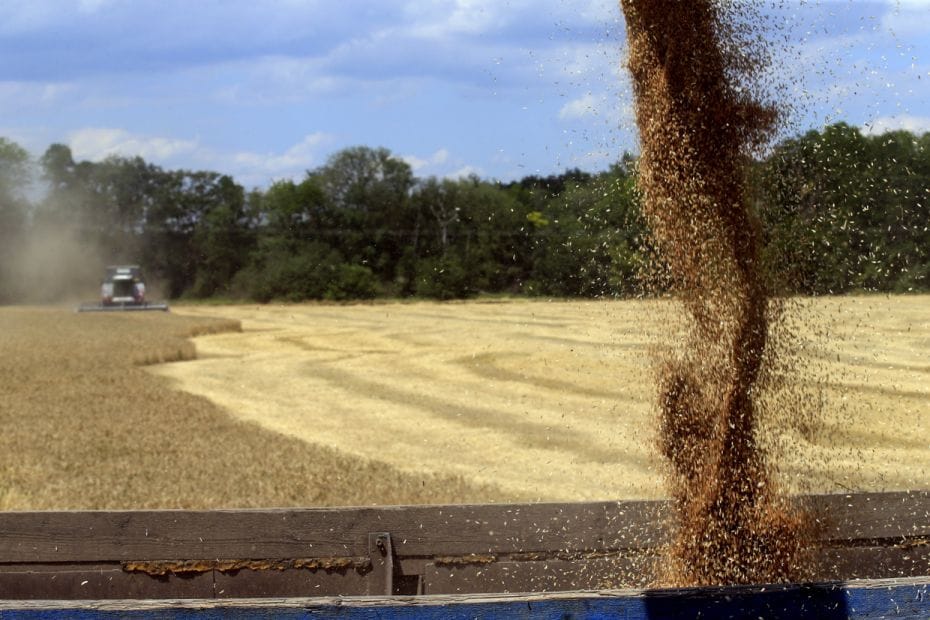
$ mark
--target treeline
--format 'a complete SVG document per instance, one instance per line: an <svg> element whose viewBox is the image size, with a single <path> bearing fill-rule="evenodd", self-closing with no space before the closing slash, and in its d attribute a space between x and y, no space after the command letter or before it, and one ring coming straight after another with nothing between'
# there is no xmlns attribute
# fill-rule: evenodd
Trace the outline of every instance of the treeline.
<svg viewBox="0 0 930 620"><path fill-rule="evenodd" d="M905 130L865 137L857 128L840 123L782 142L759 168L759 209L767 236L766 259L780 271L795 291L811 294L842 293L852 291L908 292L930 290L930 132L918 136Z"/></svg>
<svg viewBox="0 0 930 620"><path fill-rule="evenodd" d="M481 292L557 296L623 296L641 293L648 233L640 215L635 159L627 155L606 171L594 174L575 169L547 177L531 176L506 184L478 179L418 179L406 162L382 148L355 147L342 150L298 181L280 181L263 190L247 191L228 176L206 171L166 170L137 158L113 157L100 162L75 162L67 146L51 145L38 162L38 174L47 189L41 199L28 200L29 157L17 144L0 141L0 260L12 261L18 244L47 230L66 230L78 243L93 247L111 263L140 262L151 277L164 282L168 296L251 298L258 301L419 296L438 299L464 298ZM752 205L759 213L766 240L765 259L787 275L785 285L796 292L818 294L865 290L896 291L927 290L929 269L930 133L919 137L904 131L869 137L842 123L782 142L752 168L758 190ZM0 301L15 300L16 290L0 269Z"/></svg>

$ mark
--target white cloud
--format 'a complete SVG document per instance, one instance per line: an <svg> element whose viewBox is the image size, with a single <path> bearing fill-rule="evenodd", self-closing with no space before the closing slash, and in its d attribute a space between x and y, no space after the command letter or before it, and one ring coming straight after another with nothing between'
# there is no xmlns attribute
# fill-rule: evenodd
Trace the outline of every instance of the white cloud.
<svg viewBox="0 0 930 620"><path fill-rule="evenodd" d="M888 4L898 8L909 9L930 8L930 0L887 0Z"/></svg>
<svg viewBox="0 0 930 620"><path fill-rule="evenodd" d="M866 123L861 127L861 132L865 135L880 135L891 131L904 130L919 135L930 131L930 117L924 116L916 116L905 114L900 115L880 117Z"/></svg>
<svg viewBox="0 0 930 620"><path fill-rule="evenodd" d="M0 33L17 33L33 31L51 20L54 14L53 9L40 2L24 1L7 1L0 4Z"/></svg>
<svg viewBox="0 0 930 620"><path fill-rule="evenodd" d="M414 36L432 39L442 39L457 35L478 35L495 28L499 28L508 22L514 11L513 3L506 4L491 0L454 0L433 2L428 6L420 1L409 3L405 8L405 12L412 24L407 31Z"/></svg>
<svg viewBox="0 0 930 620"><path fill-rule="evenodd" d="M483 170L479 167L469 165L465 165L454 171L453 171L442 176L445 178L452 179L466 178L472 175L475 175L479 177L483 176Z"/></svg>
<svg viewBox="0 0 930 620"><path fill-rule="evenodd" d="M882 25L885 30L899 37L916 37L930 32L930 20L928 14L930 7L930 0L903 0L899 3L892 3L892 9L882 17Z"/></svg>
<svg viewBox="0 0 930 620"><path fill-rule="evenodd" d="M321 132L316 132L305 136L301 141L278 154L272 153L260 153L245 151L238 152L232 155L230 164L237 170L236 177L259 182L275 179L300 176L320 162L320 148L332 142L332 137L328 134Z"/></svg>
<svg viewBox="0 0 930 620"><path fill-rule="evenodd" d="M7 110L28 109L34 111L37 106L48 107L62 102L68 99L75 90L75 85L65 82L37 82L15 81L0 81L0 110L9 111Z"/></svg>
<svg viewBox="0 0 930 620"><path fill-rule="evenodd" d="M319 132L306 135L298 142L280 152L260 152L247 150L231 151L221 151L203 144L198 140L185 140L154 136L137 135L119 128L84 128L69 133L67 141L76 160L100 161L110 156L139 156L148 161L169 168L177 166L213 170L232 175L240 183L248 187L263 186L272 181L287 178L299 179L310 169L319 165L324 160L324 150L335 140L330 134Z"/></svg>
<svg viewBox="0 0 930 620"><path fill-rule="evenodd" d="M573 155L565 163L566 167L577 167L587 171L602 170L608 167L619 160L619 154L615 149L605 148L596 148L584 153Z"/></svg>
<svg viewBox="0 0 930 620"><path fill-rule="evenodd" d="M527 19L543 18L536 23L556 24L561 27L567 24L602 24L620 20L620 10L615 0L590 0L544 4L531 0L511 0L507 2L495 0L417 0L408 2L404 7L405 22L410 25L405 30L415 36L434 39L441 39L453 36L476 36L527 24Z"/></svg>
<svg viewBox="0 0 930 620"><path fill-rule="evenodd" d="M566 121L578 120L595 121L599 124L606 124L609 132L616 128L627 130L635 128L635 113L631 94L625 91L616 92L588 93L563 105L558 113L559 119Z"/></svg>
<svg viewBox="0 0 930 620"><path fill-rule="evenodd" d="M413 155L407 155L400 157L410 165L417 177L424 178L430 176L448 179L455 179L464 178L474 175L482 176L484 172L480 167L468 164L460 157L453 157L447 148L440 148L430 155L424 158Z"/></svg>
<svg viewBox="0 0 930 620"><path fill-rule="evenodd" d="M145 136L133 134L125 130L116 128L95 128L91 127L73 131L68 136L68 142L75 159L99 161L113 155L124 156L139 156L147 160L162 161L178 155L191 153L199 147L195 140L183 140L154 136Z"/></svg>
<svg viewBox="0 0 930 620"><path fill-rule="evenodd" d="M449 159L449 152L446 148L441 148L425 159L412 155L406 155L401 158L410 165L415 173L427 167L431 166L442 165Z"/></svg>
<svg viewBox="0 0 930 620"><path fill-rule="evenodd" d="M597 109L602 102L590 92L581 97L568 102L559 110L559 118L565 120L578 119L595 114Z"/></svg>
<svg viewBox="0 0 930 620"><path fill-rule="evenodd" d="M550 62L554 65L556 74L562 79L577 83L587 80L592 80L597 82L615 79L626 71L622 62L624 51L620 45L605 39L591 42L572 42L554 47L550 53L551 58Z"/></svg>

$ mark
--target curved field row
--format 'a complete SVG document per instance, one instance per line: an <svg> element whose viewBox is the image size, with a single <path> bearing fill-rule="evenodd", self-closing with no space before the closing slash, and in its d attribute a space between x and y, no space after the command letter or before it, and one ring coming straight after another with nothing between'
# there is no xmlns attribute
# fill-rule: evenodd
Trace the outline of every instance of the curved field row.
<svg viewBox="0 0 930 620"><path fill-rule="evenodd" d="M178 310L191 316L218 316L242 321L243 332L198 338L199 360L157 367L156 373L173 379L181 389L207 397L239 418L312 445L329 447L355 458L388 464L406 472L459 476L477 485L493 485L511 500L572 500L662 496L661 467L653 449L651 354L660 329L672 324L668 306L656 301L520 302L189 307ZM792 316L802 356L767 431L778 445L782 482L795 491L884 490L930 486L930 302L926 297L873 297L823 299L805 303Z"/></svg>
<svg viewBox="0 0 930 620"><path fill-rule="evenodd" d="M181 508L190 509L249 507L425 503L495 500L502 496L496 489L469 484L458 478L403 473L386 465L353 458L335 450L286 437L236 417L202 397L173 389L167 380L145 370L143 364L194 359L197 354L189 336L217 332L238 333L239 321L190 317L154 312L76 314L68 309L9 307L0 309L0 491L0 510Z"/></svg>
<svg viewBox="0 0 930 620"><path fill-rule="evenodd" d="M553 302L524 300L487 303L178 307L171 313L77 314L65 309L11 307L0 311L0 509L194 508L646 498L662 496L661 467L653 449L651 356L660 330L674 324L666 304L643 301ZM886 490L930 487L930 297L873 297L818 299L793 316L802 355L766 431L780 449L781 481L794 491Z"/></svg>

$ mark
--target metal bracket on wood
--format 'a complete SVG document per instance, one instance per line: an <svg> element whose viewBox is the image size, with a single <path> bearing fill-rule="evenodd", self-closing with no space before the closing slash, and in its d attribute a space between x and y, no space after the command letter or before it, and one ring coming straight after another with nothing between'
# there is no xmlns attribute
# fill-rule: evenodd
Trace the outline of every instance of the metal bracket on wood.
<svg viewBox="0 0 930 620"><path fill-rule="evenodd" d="M373 569L371 582L368 589L370 594L383 594L389 596L393 595L394 585L393 581L395 568L394 559L394 553L391 535L387 532L369 533L369 555Z"/></svg>

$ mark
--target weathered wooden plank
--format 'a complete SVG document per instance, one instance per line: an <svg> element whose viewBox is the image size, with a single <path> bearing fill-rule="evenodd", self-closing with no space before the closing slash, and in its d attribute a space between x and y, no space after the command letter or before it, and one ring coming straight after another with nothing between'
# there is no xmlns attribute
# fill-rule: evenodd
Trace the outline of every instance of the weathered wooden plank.
<svg viewBox="0 0 930 620"><path fill-rule="evenodd" d="M653 558L644 554L631 557L594 558L571 560L506 561L480 565L455 566L428 564L423 571L423 594L551 592L578 590L596 590L609 587L616 588L645 587L651 580L654 572L651 565Z"/></svg>
<svg viewBox="0 0 930 620"><path fill-rule="evenodd" d="M370 535L375 532L390 533L394 558L395 592L408 593L423 587L433 592L539 589L642 585L652 577L647 568L609 570L608 562L629 563L655 547L664 535L662 516L667 507L663 502L599 502L591 503L472 506L437 506L300 510L0 513L0 595L67 597L212 597L203 584L221 583L222 596L338 594L381 593L385 586L371 583ZM817 513L822 524L817 576L820 580L930 574L930 493L925 492L818 496L801 499Z"/></svg>
<svg viewBox="0 0 930 620"><path fill-rule="evenodd" d="M391 531L397 555L410 556L529 552L590 549L632 549L653 546L662 539L665 502L598 502L586 503L461 506L432 506L332 509L214 511L164 511L0 513L0 562L57 562L192 558L358 557L367 555L369 532ZM813 496L807 500L823 521L823 540L840 540L930 536L930 492Z"/></svg>
<svg viewBox="0 0 930 620"><path fill-rule="evenodd" d="M57 562L197 558L354 557L367 555L369 532L391 531L397 554L409 556L443 554L532 552L586 549L631 549L651 546L662 539L666 503L633 501L553 504L431 506L331 509L214 511L164 511L0 513L0 562ZM930 492L921 492L814 496L806 501L823 517L823 540L869 539L930 536Z"/></svg>
<svg viewBox="0 0 930 620"><path fill-rule="evenodd" d="M341 571L309 570L304 569L272 570L255 571L247 569L233 572L216 572L214 576L216 598L290 597L300 596L307 597L318 597L337 596L349 594L358 595L366 593L368 573L353 568Z"/></svg>
<svg viewBox="0 0 930 620"><path fill-rule="evenodd" d="M814 580L823 581L858 579L881 579L914 577L930 575L930 543L917 546L904 545L879 547L875 546L843 547L819 549L815 555Z"/></svg>
<svg viewBox="0 0 930 620"><path fill-rule="evenodd" d="M0 565L0 595L6 598L174 598L361 595L383 591L381 583L371 584L371 570L361 566L324 569L293 568L281 569L273 562L268 566L230 570L211 569L198 573L152 575L125 571L115 565ZM431 594L556 591L613 587L645 587L654 575L652 554L633 553L626 556L499 560L480 556L476 558L443 558L439 561L409 560L398 562L394 593L411 594L420 591ZM820 581L859 578L881 578L930 575L930 546L915 546L826 548L818 550L814 579Z"/></svg>
<svg viewBox="0 0 930 620"><path fill-rule="evenodd" d="M166 601L74 602L63 601L21 602L0 601L4 619L27 620L68 618L85 619L134 618L294 618L368 620L432 620L500 618L527 618L588 620L608 618L649 619L662 618L715 618L778 617L830 619L849 618L926 618L930 609L930 592L925 578L914 580L889 580L776 587L710 588L682 590L630 590L536 595L448 596L318 599L273 599L226 601Z"/></svg>
<svg viewBox="0 0 930 620"><path fill-rule="evenodd" d="M930 537L930 490L899 492L815 495L801 498L822 520L823 529L820 533L821 540L846 540L915 537Z"/></svg>
<svg viewBox="0 0 930 620"><path fill-rule="evenodd" d="M47 599L60 598L83 599L170 598L184 598L201 599L214 597L214 582L212 573L180 576L166 575L157 578L141 574L128 573L113 565L5 565L0 567L0 599Z"/></svg>
<svg viewBox="0 0 930 620"><path fill-rule="evenodd" d="M398 555L423 556L438 554L497 553L641 547L654 545L662 534L660 514L665 505L658 502L602 502L592 503L455 506L434 506L334 509L214 511L43 512L33 513L0 513L0 562L58 562L193 558L343 557L367 555L369 532L391 531Z"/></svg>
<svg viewBox="0 0 930 620"><path fill-rule="evenodd" d="M134 511L123 512L94 511L86 512L0 513L0 559L15 562L31 561L48 562L98 561L157 559L301 557L316 555L357 555L364 552L353 540L353 530L325 513L315 514L311 511Z"/></svg>

